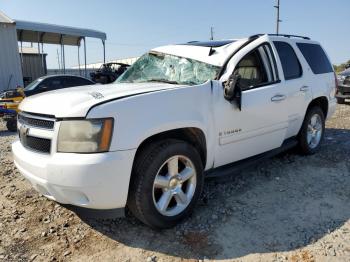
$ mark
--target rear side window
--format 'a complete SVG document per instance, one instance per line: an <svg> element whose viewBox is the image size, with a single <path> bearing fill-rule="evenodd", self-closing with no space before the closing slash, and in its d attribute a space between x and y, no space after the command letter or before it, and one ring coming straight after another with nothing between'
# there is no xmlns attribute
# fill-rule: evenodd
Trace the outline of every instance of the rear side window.
<svg viewBox="0 0 350 262"><path fill-rule="evenodd" d="M289 80L298 78L302 76L302 69L299 61L294 51L294 50L288 43L279 41L273 41L281 61L284 74L286 80Z"/></svg>
<svg viewBox="0 0 350 262"><path fill-rule="evenodd" d="M322 49L320 45L316 44L301 43L297 43L297 45L311 68L314 74L321 74L333 72L333 68L323 49Z"/></svg>
<svg viewBox="0 0 350 262"><path fill-rule="evenodd" d="M70 87L79 86L90 85L93 84L89 81L83 78L75 77L66 77L65 82L65 87Z"/></svg>

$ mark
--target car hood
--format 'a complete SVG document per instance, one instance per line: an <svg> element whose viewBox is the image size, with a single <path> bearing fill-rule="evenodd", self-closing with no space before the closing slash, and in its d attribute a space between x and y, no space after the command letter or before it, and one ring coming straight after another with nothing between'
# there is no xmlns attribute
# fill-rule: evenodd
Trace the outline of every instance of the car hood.
<svg viewBox="0 0 350 262"><path fill-rule="evenodd" d="M132 96L139 95L147 93L176 88L180 87L179 85L175 85L163 83L121 83L115 84L115 83L104 85L92 85L69 88L42 93L25 98L21 103L19 107L20 110L30 113L34 113L55 116L56 118L75 117L85 117L92 106L117 99L125 99Z"/></svg>

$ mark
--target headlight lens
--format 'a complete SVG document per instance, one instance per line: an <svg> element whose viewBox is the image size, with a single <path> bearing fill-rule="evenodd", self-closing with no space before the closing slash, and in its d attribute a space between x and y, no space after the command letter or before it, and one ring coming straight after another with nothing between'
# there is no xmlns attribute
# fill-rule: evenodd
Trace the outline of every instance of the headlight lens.
<svg viewBox="0 0 350 262"><path fill-rule="evenodd" d="M104 152L109 151L109 149L113 131L113 121L112 117L107 119L101 119L79 120L72 120L62 121L60 127L58 137L57 150L58 152L83 153L93 153Z"/></svg>

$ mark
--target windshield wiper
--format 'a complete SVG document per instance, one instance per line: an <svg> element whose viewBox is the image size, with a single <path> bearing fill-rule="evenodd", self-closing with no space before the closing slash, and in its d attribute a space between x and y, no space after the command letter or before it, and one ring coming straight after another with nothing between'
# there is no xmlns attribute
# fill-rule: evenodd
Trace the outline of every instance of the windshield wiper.
<svg viewBox="0 0 350 262"><path fill-rule="evenodd" d="M159 82L173 84L180 84L176 81L164 79L148 79L144 82Z"/></svg>

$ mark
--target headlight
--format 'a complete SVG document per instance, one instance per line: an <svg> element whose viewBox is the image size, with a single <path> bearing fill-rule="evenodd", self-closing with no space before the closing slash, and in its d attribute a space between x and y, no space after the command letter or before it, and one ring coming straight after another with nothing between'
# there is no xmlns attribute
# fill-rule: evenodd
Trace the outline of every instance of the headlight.
<svg viewBox="0 0 350 262"><path fill-rule="evenodd" d="M113 131L113 121L112 117L107 119L101 119L79 120L72 120L62 121L60 127L58 136L57 149L58 152L85 153L93 153L104 152L109 151L109 149Z"/></svg>

